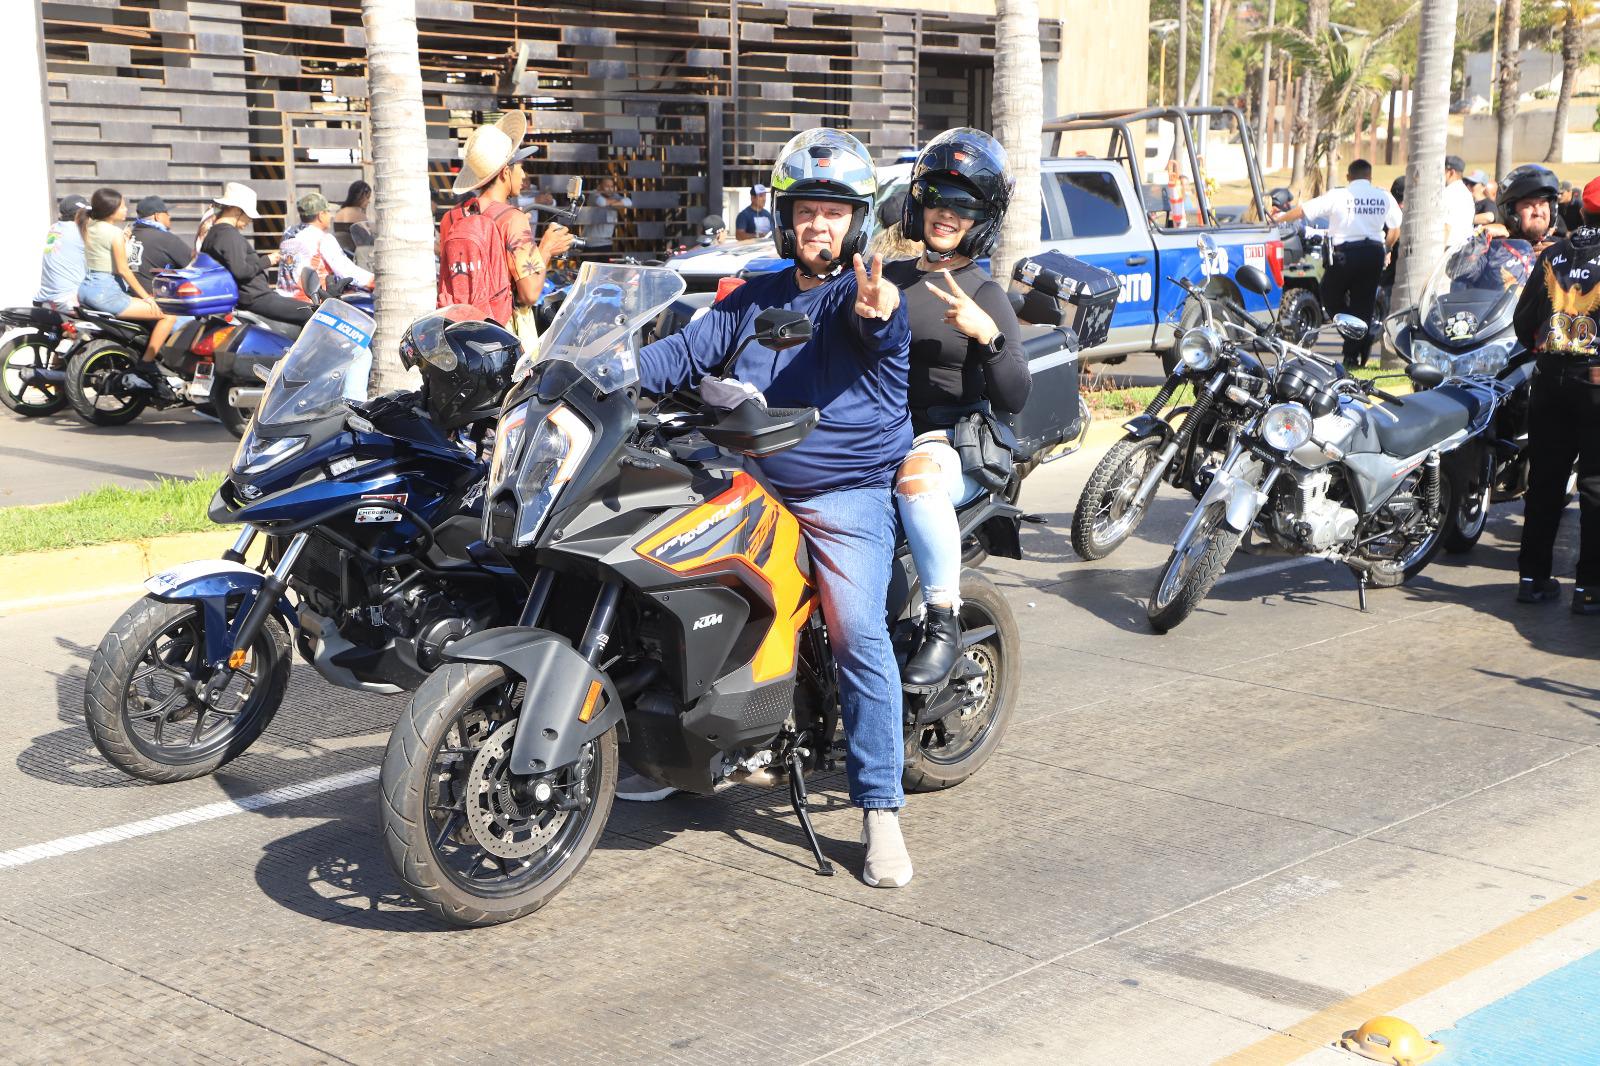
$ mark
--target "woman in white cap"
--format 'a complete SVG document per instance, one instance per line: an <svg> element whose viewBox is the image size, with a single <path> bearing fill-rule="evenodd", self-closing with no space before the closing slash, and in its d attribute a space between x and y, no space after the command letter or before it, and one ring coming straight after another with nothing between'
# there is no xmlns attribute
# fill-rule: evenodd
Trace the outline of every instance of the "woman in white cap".
<svg viewBox="0 0 1600 1066"><path fill-rule="evenodd" d="M276 254L264 256L257 252L241 231L258 217L256 192L242 183L227 182L222 195L213 201L218 210L200 250L227 268L238 286L238 307L263 317L298 326L305 325L313 311L312 305L274 291L267 279L267 268L275 262Z"/></svg>
<svg viewBox="0 0 1600 1066"><path fill-rule="evenodd" d="M548 260L564 253L573 241L565 227L552 222L536 246L529 216L512 205L524 182L522 162L528 153L518 151L528 125L521 109L508 112L495 124L478 127L469 138L452 191L477 194L446 213L440 224L438 306L469 303L490 320L509 326L516 307L532 307L541 296Z"/></svg>

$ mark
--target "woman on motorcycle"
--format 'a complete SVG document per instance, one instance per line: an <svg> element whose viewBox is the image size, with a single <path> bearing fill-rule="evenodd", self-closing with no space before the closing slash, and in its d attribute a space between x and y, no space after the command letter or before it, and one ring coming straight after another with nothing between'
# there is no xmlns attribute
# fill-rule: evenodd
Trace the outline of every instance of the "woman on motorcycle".
<svg viewBox="0 0 1600 1066"><path fill-rule="evenodd" d="M164 313L151 295L143 287L129 264L124 227L128 208L121 193L110 188L100 188L93 193L88 209L79 209L76 222L84 242L86 275L78 290L80 305L127 320L153 323L141 366L151 370L154 386L159 389L164 385L163 375L153 369L158 355L176 319Z"/></svg>
<svg viewBox="0 0 1600 1066"><path fill-rule="evenodd" d="M980 486L963 475L960 458L951 443L952 409L986 406L998 412L1016 412L1024 405L1031 382L1022 348L1020 326L1003 287L973 260L986 257L997 239L1013 186L1004 148L987 133L957 127L929 141L915 163L901 217L903 237L923 244L922 256L888 264L883 273L904 292L911 331L909 396L915 440L896 476L895 498L922 584L925 612L924 642L902 671L903 686L915 692L935 689L946 681L959 655L961 537L955 509L978 494Z"/></svg>

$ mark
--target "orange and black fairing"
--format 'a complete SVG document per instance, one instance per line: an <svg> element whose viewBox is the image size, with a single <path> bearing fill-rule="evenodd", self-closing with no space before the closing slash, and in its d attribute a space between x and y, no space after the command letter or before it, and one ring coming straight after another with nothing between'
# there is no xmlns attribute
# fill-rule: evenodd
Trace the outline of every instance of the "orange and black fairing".
<svg viewBox="0 0 1600 1066"><path fill-rule="evenodd" d="M754 478L743 472L736 474L729 489L692 510L637 545L637 554L682 577L709 576L735 569L755 579L768 591L773 618L751 661L752 679L757 684L786 676L794 670L797 635L815 605L810 582L800 559L801 538L798 520Z"/></svg>

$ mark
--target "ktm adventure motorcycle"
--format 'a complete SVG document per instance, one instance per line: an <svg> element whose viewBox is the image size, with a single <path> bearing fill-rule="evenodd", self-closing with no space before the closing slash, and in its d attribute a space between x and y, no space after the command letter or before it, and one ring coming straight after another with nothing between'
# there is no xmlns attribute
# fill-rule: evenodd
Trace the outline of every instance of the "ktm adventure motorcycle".
<svg viewBox="0 0 1600 1066"><path fill-rule="evenodd" d="M741 782L772 784L787 776L792 804L822 874L831 874L807 815L805 773L830 766L839 711L835 669L799 523L744 456L758 458L798 444L819 421L816 408L768 409L752 398L727 411L680 392L641 414L637 366L639 335L685 287L680 275L659 266L586 263L543 344L540 359L503 403L484 501L484 540L527 579L530 590L518 624L469 634L442 651L446 663L423 683L394 729L382 766L382 833L390 863L411 894L439 919L457 926L483 926L519 918L543 906L578 872L600 837L612 808L619 758L655 781L704 795ZM905 786L910 791L941 789L964 781L990 758L1011 718L1018 690L1021 647L1015 619L990 581L969 569L961 579L963 656L947 685L933 694L904 696ZM996 493L961 510L963 532L984 537L992 554L1019 557L1018 511ZM917 575L907 552L899 552L885 610L898 656L914 652ZM758 320L753 341L775 351L805 342L811 323L799 313L770 308Z"/></svg>

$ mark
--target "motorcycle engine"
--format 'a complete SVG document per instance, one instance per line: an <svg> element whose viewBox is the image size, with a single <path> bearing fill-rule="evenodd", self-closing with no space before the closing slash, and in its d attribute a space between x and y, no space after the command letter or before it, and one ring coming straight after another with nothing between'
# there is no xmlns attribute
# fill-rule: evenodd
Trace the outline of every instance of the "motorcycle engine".
<svg viewBox="0 0 1600 1066"><path fill-rule="evenodd" d="M417 665L423 672L433 672L442 662L442 652L447 645L481 627L479 613L471 603L451 595L441 586L425 583L418 583L386 596L379 609L384 623L396 636L397 643L410 642Z"/></svg>
<svg viewBox="0 0 1600 1066"><path fill-rule="evenodd" d="M1344 494L1342 481L1337 481L1330 470L1324 469L1308 475L1288 490L1291 497L1283 502L1290 504L1273 509L1272 515L1276 533L1286 541L1300 545L1311 551L1325 551L1346 543L1353 537L1359 516L1343 499Z"/></svg>

